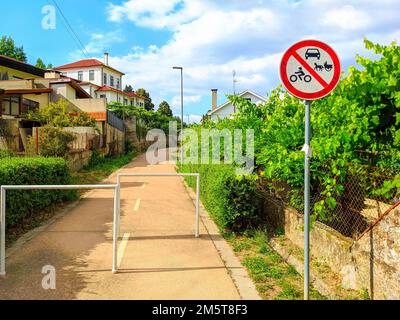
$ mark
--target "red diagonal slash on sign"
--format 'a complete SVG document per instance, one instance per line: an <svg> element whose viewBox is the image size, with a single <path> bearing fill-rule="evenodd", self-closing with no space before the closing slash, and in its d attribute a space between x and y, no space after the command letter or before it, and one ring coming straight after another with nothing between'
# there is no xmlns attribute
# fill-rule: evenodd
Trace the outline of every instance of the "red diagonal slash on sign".
<svg viewBox="0 0 400 320"><path fill-rule="evenodd" d="M293 51L292 54L295 59L314 77L324 88L328 86L328 84L312 67L295 51Z"/></svg>

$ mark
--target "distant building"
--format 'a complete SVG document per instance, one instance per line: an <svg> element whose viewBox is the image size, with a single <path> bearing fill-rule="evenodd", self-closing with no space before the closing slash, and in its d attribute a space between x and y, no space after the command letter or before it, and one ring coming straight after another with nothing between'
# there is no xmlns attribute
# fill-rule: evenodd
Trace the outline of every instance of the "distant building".
<svg viewBox="0 0 400 320"><path fill-rule="evenodd" d="M236 108L229 100L218 106L218 89L212 89L212 109L207 113L207 117L215 122L219 119L223 119L231 116L238 111ZM249 90L246 90L236 96L246 99L257 105L263 103L267 102L267 99Z"/></svg>
<svg viewBox="0 0 400 320"><path fill-rule="evenodd" d="M37 131L41 124L27 117L27 113L35 111L61 99L65 99L68 103L69 111L71 116L79 112L83 111L96 121L100 137L99 147L106 153L115 152L114 141L118 141L117 153L123 151L123 137L125 133L125 126L123 121L107 110L106 99L94 98L81 86L81 82L71 77L62 76L59 71L49 70L44 70L9 57L0 56L0 149L7 149L22 154L26 149L27 137L33 136L38 137Z"/></svg>
<svg viewBox="0 0 400 320"><path fill-rule="evenodd" d="M145 98L138 95L134 92L129 93L122 91L122 80L124 73L110 66L108 62L109 61L109 57L108 53L104 53L104 62L94 59L81 60L54 68L54 70L61 72L63 76L75 79L79 81L81 86L88 94L94 98L104 98L108 103L113 102L118 102L126 105L130 105L144 107Z"/></svg>

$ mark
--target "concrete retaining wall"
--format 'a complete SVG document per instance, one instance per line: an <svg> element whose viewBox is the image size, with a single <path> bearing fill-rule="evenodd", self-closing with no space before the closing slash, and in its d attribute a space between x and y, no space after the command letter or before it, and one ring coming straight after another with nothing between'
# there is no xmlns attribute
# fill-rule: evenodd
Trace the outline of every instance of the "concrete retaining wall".
<svg viewBox="0 0 400 320"><path fill-rule="evenodd" d="M340 276L343 288L358 290L367 289L371 297L375 299L400 299L400 210L397 209L380 222L374 229L358 241L345 237L331 228L319 222L313 224L310 236L311 250L312 256L325 263L336 273ZM266 200L265 207L267 219L275 228L284 227L285 237L292 241L297 247L303 248L303 215L293 209L272 200Z"/></svg>
<svg viewBox="0 0 400 320"><path fill-rule="evenodd" d="M88 150L75 150L77 151L72 151L67 155L66 159L68 162L69 167L72 172L76 172L80 170L85 166L89 164L92 155L92 151Z"/></svg>

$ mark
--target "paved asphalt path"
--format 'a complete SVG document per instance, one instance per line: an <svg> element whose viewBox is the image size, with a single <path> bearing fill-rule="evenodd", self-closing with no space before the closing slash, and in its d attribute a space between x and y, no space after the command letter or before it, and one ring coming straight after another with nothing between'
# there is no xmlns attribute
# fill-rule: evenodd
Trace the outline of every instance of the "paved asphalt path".
<svg viewBox="0 0 400 320"><path fill-rule="evenodd" d="M212 241L202 223L200 228L201 236L198 240L194 237L195 223L195 207L179 177L128 177L122 179L121 200L121 228L119 244L120 260L119 274L111 274L112 260L113 190L93 190L73 208L53 223L35 232L35 236L22 245L9 256L6 263L7 273L6 278L0 278L0 300L9 299L198 299L240 299L239 294ZM148 165L143 154L119 172L141 172L148 173L175 172L174 164ZM56 273L56 290L42 288L42 268L47 265L54 266ZM114 174L106 183L113 183L117 180Z"/></svg>

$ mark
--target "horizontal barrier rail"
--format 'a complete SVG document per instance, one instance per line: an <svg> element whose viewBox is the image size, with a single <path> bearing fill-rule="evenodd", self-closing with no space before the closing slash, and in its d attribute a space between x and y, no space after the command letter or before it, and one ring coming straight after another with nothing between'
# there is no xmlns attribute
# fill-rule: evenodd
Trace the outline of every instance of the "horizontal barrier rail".
<svg viewBox="0 0 400 320"><path fill-rule="evenodd" d="M63 190L84 189L114 189L119 185L115 184L111 184L109 185L28 185L5 185L1 186L2 189L7 190Z"/></svg>
<svg viewBox="0 0 400 320"><path fill-rule="evenodd" d="M118 218L117 214L119 211L119 200L120 188L119 184L107 184L103 185L5 185L1 186L0 193L0 224L1 222L0 231L0 276L6 276L5 259L5 255L6 253L5 248L6 204L6 190L61 190L86 189L114 189L114 226L113 249L113 266L112 270L114 274L117 269L117 237L115 237L116 233L117 220Z"/></svg>
<svg viewBox="0 0 400 320"><path fill-rule="evenodd" d="M113 255L112 272L116 274L118 266L117 264L118 256L118 241L120 225L120 194L121 178L124 177L196 177L196 218L195 237L199 238L199 223L200 219L199 210L200 186L200 174L196 173L121 173L117 175L117 184L84 185L2 185L0 191L0 271L0 276L6 276L6 271L5 262L6 258L5 245L6 207L6 191L19 190L57 190L102 189L114 189L113 226Z"/></svg>

